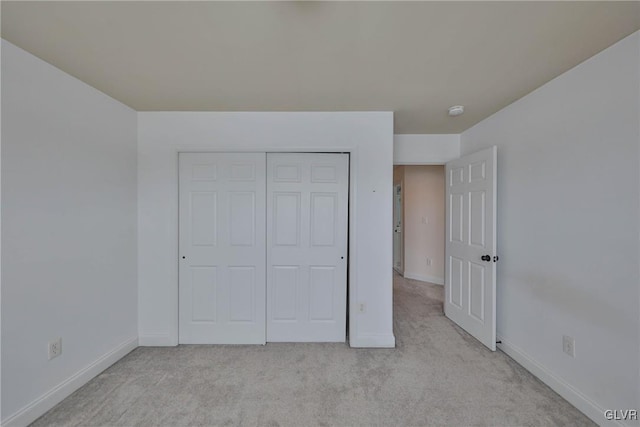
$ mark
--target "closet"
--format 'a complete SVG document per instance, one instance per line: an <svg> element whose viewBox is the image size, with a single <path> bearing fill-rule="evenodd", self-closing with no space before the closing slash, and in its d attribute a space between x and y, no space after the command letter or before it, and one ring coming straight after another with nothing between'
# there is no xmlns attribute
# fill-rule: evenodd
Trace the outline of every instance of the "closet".
<svg viewBox="0 0 640 427"><path fill-rule="evenodd" d="M328 153L180 153L179 158L179 342L187 344L263 344L267 342L344 342L346 338L347 255L349 155Z"/></svg>

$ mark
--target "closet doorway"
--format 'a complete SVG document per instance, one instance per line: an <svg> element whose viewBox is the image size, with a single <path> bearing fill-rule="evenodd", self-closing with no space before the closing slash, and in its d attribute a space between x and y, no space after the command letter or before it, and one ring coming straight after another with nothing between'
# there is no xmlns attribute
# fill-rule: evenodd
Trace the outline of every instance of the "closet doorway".
<svg viewBox="0 0 640 427"><path fill-rule="evenodd" d="M181 153L179 157L179 343L206 344L263 344L268 341L291 342L346 342L348 197L349 179L349 155L329 153Z"/></svg>

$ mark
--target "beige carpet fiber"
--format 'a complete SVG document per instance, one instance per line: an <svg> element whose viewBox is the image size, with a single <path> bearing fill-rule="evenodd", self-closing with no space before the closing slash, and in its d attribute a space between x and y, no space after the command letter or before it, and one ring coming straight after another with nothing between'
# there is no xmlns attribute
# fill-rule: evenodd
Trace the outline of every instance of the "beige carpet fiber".
<svg viewBox="0 0 640 427"><path fill-rule="evenodd" d="M500 351L490 352L442 315L443 287L394 277L394 312L397 349L350 349L346 344L268 344L264 346L180 346L176 348L138 348L83 387L35 422L34 426L210 426L214 425L309 426L517 426L594 425L589 419Z"/></svg>

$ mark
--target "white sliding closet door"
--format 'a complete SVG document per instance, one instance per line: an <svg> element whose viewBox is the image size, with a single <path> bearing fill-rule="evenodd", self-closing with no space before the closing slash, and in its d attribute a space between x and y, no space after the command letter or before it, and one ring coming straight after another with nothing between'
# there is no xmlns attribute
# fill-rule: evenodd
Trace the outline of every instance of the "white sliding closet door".
<svg viewBox="0 0 640 427"><path fill-rule="evenodd" d="M346 338L347 254L347 239L349 158L348 154L290 153L268 153L267 161L267 342L344 342Z"/></svg>
<svg viewBox="0 0 640 427"><path fill-rule="evenodd" d="M265 167L266 153L181 153L179 160L179 342L209 344L265 344L265 235Z"/></svg>

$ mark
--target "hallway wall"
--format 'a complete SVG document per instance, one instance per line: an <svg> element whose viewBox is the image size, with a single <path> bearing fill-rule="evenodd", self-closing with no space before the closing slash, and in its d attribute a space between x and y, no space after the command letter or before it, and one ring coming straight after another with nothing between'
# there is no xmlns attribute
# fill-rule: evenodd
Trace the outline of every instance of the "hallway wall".
<svg viewBox="0 0 640 427"><path fill-rule="evenodd" d="M445 183L444 166L408 165L394 167L394 185L398 181L403 181L404 267L404 277L444 285L445 201Z"/></svg>

